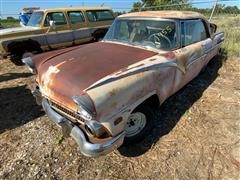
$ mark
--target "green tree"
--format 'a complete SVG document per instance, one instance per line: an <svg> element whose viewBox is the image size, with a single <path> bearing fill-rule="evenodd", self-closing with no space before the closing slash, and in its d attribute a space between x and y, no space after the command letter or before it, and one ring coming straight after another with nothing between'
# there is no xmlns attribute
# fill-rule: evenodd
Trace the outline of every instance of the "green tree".
<svg viewBox="0 0 240 180"><path fill-rule="evenodd" d="M143 0L133 3L133 6L132 11L139 11L140 9L143 10L167 10L174 9L172 10L179 9L186 9L192 6L191 5L189 2L189 0Z"/></svg>
<svg viewBox="0 0 240 180"><path fill-rule="evenodd" d="M10 20L14 20L14 17L8 17L5 19Z"/></svg>
<svg viewBox="0 0 240 180"><path fill-rule="evenodd" d="M140 2L135 2L133 3L133 7L132 11L139 11L143 6L144 5Z"/></svg>

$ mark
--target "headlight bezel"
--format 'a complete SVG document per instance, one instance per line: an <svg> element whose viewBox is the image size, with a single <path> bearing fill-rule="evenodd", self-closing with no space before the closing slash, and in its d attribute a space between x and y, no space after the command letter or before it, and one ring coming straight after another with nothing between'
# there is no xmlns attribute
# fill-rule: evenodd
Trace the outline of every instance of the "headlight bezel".
<svg viewBox="0 0 240 180"><path fill-rule="evenodd" d="M77 107L77 111L78 115L84 119L84 120L88 121L95 120L96 118L96 113L95 108L91 100L88 95L84 94L86 95L78 96L73 96L72 98L75 103L76 103Z"/></svg>
<svg viewBox="0 0 240 180"><path fill-rule="evenodd" d="M86 109L85 110L83 106L79 105L78 106L77 112L80 117L81 117L85 120L89 121L94 120L93 115L91 115Z"/></svg>

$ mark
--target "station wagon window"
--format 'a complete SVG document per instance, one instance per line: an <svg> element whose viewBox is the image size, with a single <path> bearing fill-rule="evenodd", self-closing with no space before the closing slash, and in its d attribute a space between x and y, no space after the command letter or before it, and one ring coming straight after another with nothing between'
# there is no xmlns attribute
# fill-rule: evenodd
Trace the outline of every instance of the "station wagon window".
<svg viewBox="0 0 240 180"><path fill-rule="evenodd" d="M91 22L102 21L109 20L113 20L114 18L114 17L111 11L109 10L90 10L92 11L87 11L87 16L89 21Z"/></svg>
<svg viewBox="0 0 240 180"><path fill-rule="evenodd" d="M181 23L181 34L182 46L184 47L191 44L199 42L208 38L208 34L205 27L203 22L201 21L203 20L189 20Z"/></svg>
<svg viewBox="0 0 240 180"><path fill-rule="evenodd" d="M81 23L85 21L83 13L80 11L70 11L72 12L68 12L68 14L71 24Z"/></svg>
<svg viewBox="0 0 240 180"><path fill-rule="evenodd" d="M44 25L47 26L49 26L49 24L51 20L55 22L55 25L63 25L67 24L66 17L65 19L64 13L60 12L51 12L53 13L48 13L45 19Z"/></svg>

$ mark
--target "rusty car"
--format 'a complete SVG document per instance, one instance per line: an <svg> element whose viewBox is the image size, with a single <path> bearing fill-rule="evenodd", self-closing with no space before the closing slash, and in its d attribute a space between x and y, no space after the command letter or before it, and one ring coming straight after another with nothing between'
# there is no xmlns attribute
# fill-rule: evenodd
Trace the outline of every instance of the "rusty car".
<svg viewBox="0 0 240 180"><path fill-rule="evenodd" d="M0 30L0 58L6 57L9 55L14 63L18 65L21 64L21 60L23 57L32 56L35 54L54 49L66 47L84 43L98 40L103 38L108 29L112 23L115 17L111 8L109 7L68 7L66 8L59 8L34 10L27 24L23 27L9 28Z"/></svg>
<svg viewBox="0 0 240 180"><path fill-rule="evenodd" d="M213 57L218 54L221 44L224 40L224 32L216 32L217 26L211 23L202 15L196 12L180 11L147 11L125 14L117 17L102 41L77 47L46 53L30 58L26 58L22 60L32 73L36 74L37 87L32 91L38 103L42 105L46 113L51 120L61 127L64 135L73 137L78 144L82 154L93 157L103 155L108 153L124 144L129 146L135 143L140 143L151 132L154 118L154 111L168 98L197 76Z"/></svg>

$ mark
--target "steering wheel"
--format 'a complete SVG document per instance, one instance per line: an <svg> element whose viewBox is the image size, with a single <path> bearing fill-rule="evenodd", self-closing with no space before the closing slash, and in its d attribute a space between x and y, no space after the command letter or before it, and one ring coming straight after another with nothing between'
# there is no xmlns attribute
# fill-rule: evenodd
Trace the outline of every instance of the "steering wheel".
<svg viewBox="0 0 240 180"><path fill-rule="evenodd" d="M149 36L148 39L150 41L154 43L157 48L160 48L161 46L161 40L159 39L163 38L168 44L170 48L172 44L168 37L164 35L160 32L157 33L155 33Z"/></svg>

